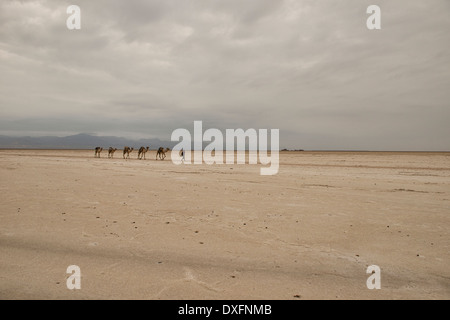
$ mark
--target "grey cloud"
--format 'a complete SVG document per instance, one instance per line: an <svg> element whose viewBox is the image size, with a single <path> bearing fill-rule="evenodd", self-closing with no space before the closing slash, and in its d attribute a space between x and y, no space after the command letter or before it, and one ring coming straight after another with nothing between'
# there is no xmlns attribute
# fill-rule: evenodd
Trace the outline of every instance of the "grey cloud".
<svg viewBox="0 0 450 320"><path fill-rule="evenodd" d="M450 128L446 123L450 116L448 83L450 79L449 34L448 1L377 1L382 9L382 30L371 32L365 26L367 15L365 11L370 1L221 0L207 1L194 0L180 1L77 1L82 11L82 30L70 31L65 26L67 1L43 0L39 1L3 1L0 5L0 112L2 126L0 132L67 132L95 132L99 134L127 135L164 138L175 128L192 126L193 120L203 120L205 125L220 128L280 128L282 145L293 148L330 149L449 149L448 139Z"/></svg>

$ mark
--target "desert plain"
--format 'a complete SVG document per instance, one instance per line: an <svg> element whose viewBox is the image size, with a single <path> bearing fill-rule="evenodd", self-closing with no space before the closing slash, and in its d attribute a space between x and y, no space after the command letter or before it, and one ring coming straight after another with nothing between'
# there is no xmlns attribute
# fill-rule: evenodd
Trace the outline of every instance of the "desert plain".
<svg viewBox="0 0 450 320"><path fill-rule="evenodd" d="M0 299L253 299L293 300L298 299L450 299L450 153L400 152L281 152L279 172L272 176L260 176L260 165L241 164L219 165L175 165L168 156L164 161L155 160L155 151L148 151L145 160L137 160L136 151L126 161L118 149L113 159L108 159L106 151L96 159L93 150L0 150ZM380 289L369 289L367 268L372 265L380 266ZM71 265L79 266L81 289L68 289L67 281L71 275L66 269Z"/></svg>

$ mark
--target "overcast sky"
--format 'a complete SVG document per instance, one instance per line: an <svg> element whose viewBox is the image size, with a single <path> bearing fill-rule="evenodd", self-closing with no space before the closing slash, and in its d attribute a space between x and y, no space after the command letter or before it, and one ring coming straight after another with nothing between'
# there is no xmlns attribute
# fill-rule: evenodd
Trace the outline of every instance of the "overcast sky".
<svg viewBox="0 0 450 320"><path fill-rule="evenodd" d="M182 0L136 1L50 0L26 1L0 0L0 134L23 136L54 135L61 136L80 133L169 140L172 131L178 128L193 130L193 120L202 120L204 128L280 129L280 147L311 149L416 150L450 150L450 0L284 0ZM81 9L81 30L70 30L66 27L67 7L76 3ZM372 3L381 7L381 30L368 30L366 9Z"/></svg>

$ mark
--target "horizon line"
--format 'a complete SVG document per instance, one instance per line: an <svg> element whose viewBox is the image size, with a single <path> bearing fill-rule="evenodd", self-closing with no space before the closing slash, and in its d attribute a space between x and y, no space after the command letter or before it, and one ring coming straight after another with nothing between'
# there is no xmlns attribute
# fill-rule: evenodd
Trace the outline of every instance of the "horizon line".
<svg viewBox="0 0 450 320"><path fill-rule="evenodd" d="M349 149L288 149L284 148L280 150L246 150L231 150L235 152L237 151L254 152L264 151L269 152L273 151L284 152L383 152L387 153L391 152L400 153L450 153L450 150L432 150L428 151L424 150L371 150ZM0 150L38 150L61 151L65 151L63 150L72 151L81 150L85 151L89 150L90 152L94 148L44 148L12 147L0 147ZM221 150L215 150L218 151L227 152L226 148ZM191 152L200 151L206 151L204 150L193 150L192 148ZM157 151L157 149L148 149L153 151ZM104 150L108 150L105 147Z"/></svg>

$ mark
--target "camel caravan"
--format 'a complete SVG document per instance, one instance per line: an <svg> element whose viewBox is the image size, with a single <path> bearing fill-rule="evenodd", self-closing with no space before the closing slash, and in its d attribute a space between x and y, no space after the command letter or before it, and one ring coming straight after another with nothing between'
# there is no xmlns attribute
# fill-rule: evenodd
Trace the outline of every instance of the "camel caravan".
<svg viewBox="0 0 450 320"><path fill-rule="evenodd" d="M171 150L168 148L159 147L156 151L156 160L161 159L159 160L164 160L166 157L166 153ZM149 145L146 147L142 146L138 149L137 158L139 160L145 160L146 158L146 154L150 149ZM132 147L125 146L123 149L123 158L125 159L129 159L131 154L135 149ZM114 153L118 150L117 148L109 147L108 152L108 158L112 158L114 157ZM96 147L94 157L99 158L103 149L102 147Z"/></svg>

